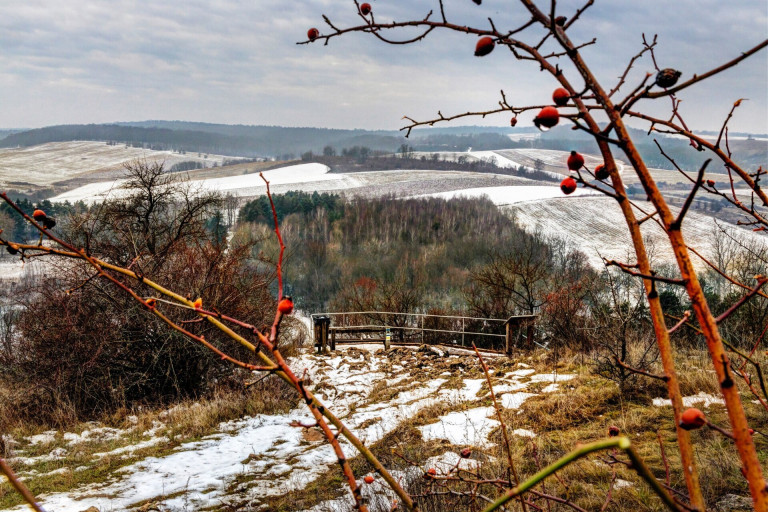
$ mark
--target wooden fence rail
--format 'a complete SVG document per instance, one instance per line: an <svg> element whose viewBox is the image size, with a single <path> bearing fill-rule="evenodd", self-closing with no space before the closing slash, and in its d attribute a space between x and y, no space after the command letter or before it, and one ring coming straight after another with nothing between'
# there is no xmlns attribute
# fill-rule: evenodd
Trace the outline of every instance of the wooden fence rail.
<svg viewBox="0 0 768 512"><path fill-rule="evenodd" d="M417 313L400 313L377 311L358 311L354 312L331 312L311 314L314 330L314 340L319 352L336 349L336 343L376 343L383 342L386 349L392 344L398 345L421 344L456 346L470 346L473 342L482 348L501 351L511 354L515 348L533 348L535 342L535 322L538 315L518 315L503 319L485 318L450 315L437 315Z"/></svg>

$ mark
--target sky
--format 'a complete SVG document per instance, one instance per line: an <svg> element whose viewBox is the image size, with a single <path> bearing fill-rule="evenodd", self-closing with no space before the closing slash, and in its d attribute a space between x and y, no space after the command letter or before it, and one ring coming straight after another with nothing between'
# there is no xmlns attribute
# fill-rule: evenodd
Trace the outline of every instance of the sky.
<svg viewBox="0 0 768 512"><path fill-rule="evenodd" d="M496 108L502 89L513 106L547 103L557 83L532 61L519 61L503 47L483 58L473 57L476 36L438 29L413 45L387 45L368 34L352 33L323 42L299 46L310 26L329 34L323 13L338 27L357 25L362 21L352 0L165 0L161 2L144 0L0 0L0 128L40 127L50 125L163 119L235 124L380 129L396 129L404 126L403 115L422 120L434 118L439 110L445 115ZM568 32L572 40L583 43L597 37L597 42L583 50L584 58L607 89L613 87L630 58L642 48L642 36L659 35L656 57L660 66L680 69L685 79L718 66L768 37L768 1L676 0L598 0ZM765 49L735 67L680 94L681 112L689 128L717 131L735 100L747 97L729 125L733 131L768 133L768 53ZM499 30L514 28L529 18L515 0L486 0L479 6L470 0L444 0L448 21L485 29L489 16ZM371 0L376 21L423 19L431 9L439 11L437 0ZM628 92L654 65L648 57L637 62L623 91ZM655 115L669 115L669 99L640 102L638 108ZM459 123L508 126L509 114L464 120ZM584 2L560 0L557 13L569 16ZM535 43L543 33L539 26L518 34L522 41ZM389 32L388 37L407 39L415 32ZM530 125L533 113L521 116L519 126ZM563 59L559 60L566 73L574 73Z"/></svg>

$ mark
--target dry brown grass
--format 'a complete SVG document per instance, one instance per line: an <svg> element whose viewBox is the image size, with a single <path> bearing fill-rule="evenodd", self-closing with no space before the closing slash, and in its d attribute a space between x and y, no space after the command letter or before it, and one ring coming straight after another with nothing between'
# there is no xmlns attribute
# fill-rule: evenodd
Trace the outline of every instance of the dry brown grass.
<svg viewBox="0 0 768 512"><path fill-rule="evenodd" d="M666 458L670 466L669 482L674 489L685 493L671 408L652 406L652 398L665 396L663 383L642 381L630 396L621 393L617 384L595 375L589 358L573 352L561 353L555 362L551 352L536 352L520 359L541 373L576 373L579 377L561 384L558 391L531 398L518 410L504 410L503 415L509 431L520 428L531 430L539 434L533 439L510 436L511 448L517 471L525 478L567 453L579 444L605 438L609 427L615 425L627 436L657 477L664 480L666 476L658 439L662 440ZM604 510L616 512L632 510L665 511L661 502L632 470L621 464L611 464L609 452L588 457L569 466L537 488L538 491L565 497L586 510L600 510L605 504L609 489L612 497ZM710 429L692 432L703 486L708 504L712 507L726 494L748 495L746 484L740 473L739 459L731 441ZM444 405L426 409L388 435L372 448L387 468L403 469L406 465L401 455L418 464L447 451L459 451L463 446L453 446L445 441L424 442L417 427L429 423L453 409ZM270 510L287 511L310 506L323 500L337 497L346 491L334 467L307 488L269 502ZM717 393L716 384L706 370L708 362L706 353L691 351L678 355L680 374L686 396L702 391ZM481 473L486 478L504 478L507 473L501 431L497 429L491 437L496 446L485 451L474 447L472 457L483 461ZM418 499L422 512L443 512L449 510L474 510L468 498L431 495ZM744 394L745 407L752 423L759 430L768 428L768 418L760 406L750 402L751 398ZM724 427L728 424L724 406L713 405L704 409L711 421ZM408 490L413 494L431 494L430 481L417 479ZM536 505L552 512L571 510L565 504L547 503L535 498ZM755 439L763 462L768 458L768 443L758 434ZM358 457L352 463L355 473L362 476L370 470L365 461ZM495 366L510 370L509 361L489 361L493 373L500 374ZM502 491L486 485L480 491L491 498ZM491 405L487 397L470 406ZM468 486L455 485L454 490L468 490ZM617 459L628 460L620 453L616 453Z"/></svg>
<svg viewBox="0 0 768 512"><path fill-rule="evenodd" d="M25 482L35 494L66 491L92 482L103 481L120 468L150 456L158 457L168 454L181 444L217 432L220 423L247 416L286 412L296 405L296 393L277 377L271 377L247 390L221 389L208 399L182 402L169 409L123 409L106 416L98 423L76 423L66 431L76 434L100 426L120 429L124 435L113 438L78 443L74 450L64 438L62 430L56 433L52 442L32 445L24 438L43 432L46 427L18 424L7 432L15 442L5 442L7 456L22 455L27 458L46 454L57 448L66 448L66 453L60 460L42 461L29 466L10 460L14 470L23 474L35 470L39 475L25 476ZM97 457L93 454L108 452L148 440L144 433L153 428L155 437L166 437L166 441L131 452L127 456L123 454ZM9 484L3 482L0 486L0 511L21 504L20 496L11 489ZM74 467L87 469L48 474L52 471Z"/></svg>

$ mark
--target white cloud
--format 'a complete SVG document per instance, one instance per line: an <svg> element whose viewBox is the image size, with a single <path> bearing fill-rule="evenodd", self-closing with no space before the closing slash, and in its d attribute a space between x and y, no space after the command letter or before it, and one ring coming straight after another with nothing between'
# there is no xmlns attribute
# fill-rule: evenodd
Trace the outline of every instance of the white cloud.
<svg viewBox="0 0 768 512"><path fill-rule="evenodd" d="M197 0L154 2L146 0L73 0L63 3L50 0L31 0L4 8L0 24L0 67L0 127L153 119L179 119L229 123L378 128L399 128L403 114L426 119L440 110L446 113L495 107L502 87L514 105L545 102L555 80L540 72L534 63L516 61L509 52L497 51L481 59L473 57L475 36L435 31L424 40L409 46L389 46L366 34L352 34L331 40L330 44L296 45L311 25L328 32L320 14L326 13L339 26L361 23L351 1L310 0L290 3L274 0ZM629 58L641 49L641 34L660 34L657 55L660 65L678 68L687 76L705 71L763 40L768 10L764 0L741 0L737 5L716 0L643 1L618 0L593 6L568 33L576 42L598 36L598 44L583 51L596 73L610 87ZM768 79L765 51L737 67L681 95L689 124L702 129L716 129L729 106L740 96L752 100L735 119L733 130L768 132L765 86ZM499 28L522 23L529 17L521 8L501 0L486 0L481 6L462 0L444 2L449 20L486 27L489 14ZM372 2L377 20L422 19L431 8L433 19L439 15L436 2L428 0L378 2ZM630 84L654 68L648 58L636 64ZM562 0L559 11L569 15L582 3ZM534 42L541 31L529 28L520 37ZM484 121L501 125L509 121L504 117ZM667 102L651 108L667 109Z"/></svg>

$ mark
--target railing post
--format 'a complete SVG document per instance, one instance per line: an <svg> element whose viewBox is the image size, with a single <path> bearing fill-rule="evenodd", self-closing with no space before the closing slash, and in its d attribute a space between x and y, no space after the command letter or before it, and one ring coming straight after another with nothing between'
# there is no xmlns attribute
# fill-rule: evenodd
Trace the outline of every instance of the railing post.
<svg viewBox="0 0 768 512"><path fill-rule="evenodd" d="M462 316L462 347L465 346L465 320Z"/></svg>
<svg viewBox="0 0 768 512"><path fill-rule="evenodd" d="M513 342L512 337L511 319L505 323L505 340L506 344L505 351L508 356L512 355Z"/></svg>
<svg viewBox="0 0 768 512"><path fill-rule="evenodd" d="M423 313L421 316L421 344L424 345L424 324L425 316Z"/></svg>

